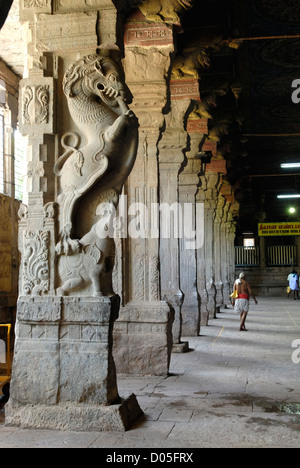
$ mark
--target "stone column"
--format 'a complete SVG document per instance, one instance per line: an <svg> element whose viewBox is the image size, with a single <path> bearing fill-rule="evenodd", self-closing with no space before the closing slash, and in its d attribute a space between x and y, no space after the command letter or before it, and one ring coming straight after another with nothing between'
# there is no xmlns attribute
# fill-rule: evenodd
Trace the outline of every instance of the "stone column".
<svg viewBox="0 0 300 468"><path fill-rule="evenodd" d="M119 397L112 348L113 325L118 316L120 299L112 290L112 273L114 258L114 240L109 235L114 213L118 204L119 195L135 161L137 144L137 120L126 104L127 91L122 78L116 44L116 10L112 1L107 0L84 3L71 0L64 1L30 2L22 0L20 6L21 20L28 22L29 38L27 61L27 75L21 84L20 111L20 128L22 133L28 136L28 207L22 206L20 210L19 242L22 258L17 316L16 339L10 399L6 411L6 424L23 427L89 431L115 430L124 432L142 413L134 395L124 400ZM102 54L96 53L98 45Z"/></svg>
<svg viewBox="0 0 300 468"><path fill-rule="evenodd" d="M196 217L199 212L196 202L196 194L198 190L199 178L199 174L201 171L202 164L198 155L200 145L203 139L204 134L207 130L207 120L203 122L206 119L189 119L187 129L190 139L189 150L186 154L187 162L179 176L179 201L186 220L189 224L188 228L195 233L195 238L186 239L184 235L180 242L180 286L184 296L182 307L182 336L198 336L200 333L200 297L197 288L197 248L199 248L199 240L196 229ZM201 229L200 225L197 229Z"/></svg>
<svg viewBox="0 0 300 468"><path fill-rule="evenodd" d="M201 186L197 195L197 201L204 204L204 245L197 252L198 291L199 291L201 298L201 325L207 325L210 318L216 318L216 292L215 279L214 246L214 222L217 203L219 181L220 177L218 173L210 172L212 173L206 172L205 175L201 177Z"/></svg>
<svg viewBox="0 0 300 468"><path fill-rule="evenodd" d="M265 269L267 264L266 257L266 242L265 237L261 236L260 239L259 245L260 249L260 265L261 269ZM297 242L297 249L299 245L298 237L296 238ZM299 257L300 255L300 249L299 251Z"/></svg>
<svg viewBox="0 0 300 468"><path fill-rule="evenodd" d="M221 238L220 225L223 214L223 209L225 201L219 196L222 185L222 178L226 173L226 161L222 158L216 157L217 147L214 142L207 142L206 146L212 147L213 157L210 163L206 165L205 175L207 179L207 185L210 190L207 191L207 216L206 218L208 231L205 231L205 241L208 250L207 255L209 276L207 277L208 299L208 305L207 307L209 318L216 318L216 314L223 302L223 296L222 291L223 285L221 279L221 260L220 256ZM210 268L211 257L214 260ZM210 227L213 221L213 228ZM212 236L211 233L211 228L213 231Z"/></svg>
<svg viewBox="0 0 300 468"><path fill-rule="evenodd" d="M205 200L205 248L206 270L206 288L208 296L207 311L207 320L211 319L216 317L216 296L214 254L214 224L216 205L215 193L213 192L211 196Z"/></svg>
<svg viewBox="0 0 300 468"><path fill-rule="evenodd" d="M188 342L181 342L182 328L182 313L183 293L180 288L179 249L179 238L183 236L183 219L179 202L178 178L180 170L184 161L184 152L187 148L188 136L185 126L185 121L193 93L197 90L199 96L198 80L178 80L171 82L171 111L166 117L166 127L159 145L159 159L161 224L160 253L161 275L161 287L162 297L171 305L175 312L175 317L173 328L173 352L185 352L188 348Z"/></svg>
<svg viewBox="0 0 300 468"><path fill-rule="evenodd" d="M227 236L228 242L227 246L228 250L229 277L230 289L232 292L235 279L235 248L236 226L236 220L234 219L239 209L239 204L235 200L234 195L226 197L228 202L230 202L230 207L228 215L227 228Z"/></svg>
<svg viewBox="0 0 300 468"><path fill-rule="evenodd" d="M171 61L171 55L174 50L173 28L164 24L148 23L139 12L134 12L127 20L125 27L125 54L124 65L127 83L133 95L132 107L139 120L139 145L135 165L126 185L124 194L127 198L128 219L126 223L128 230L128 234L122 245L122 263L118 272L123 279L121 289L122 305L119 318L116 324L114 338L114 354L118 372L127 374L168 375L172 346L172 325L174 318L174 312L160 294L159 256L158 157L157 147L164 121L163 109L166 105L168 96L167 79Z"/></svg>
<svg viewBox="0 0 300 468"><path fill-rule="evenodd" d="M230 289L229 276L229 261L227 243L228 245L227 228L228 213L230 209L230 205L225 196L225 205L223 213L223 217L221 223L221 266L222 264L221 274L223 286L223 302L226 309L231 303L230 299L230 295L233 291Z"/></svg>
<svg viewBox="0 0 300 468"><path fill-rule="evenodd" d="M221 225L224 214L224 209L226 202L225 198L223 196L219 195L217 203L215 219L214 232L214 240L215 238L214 247L215 275L216 297L216 302L217 314L224 303L224 296L222 276L222 269L225 268L225 264L222 261L222 234Z"/></svg>

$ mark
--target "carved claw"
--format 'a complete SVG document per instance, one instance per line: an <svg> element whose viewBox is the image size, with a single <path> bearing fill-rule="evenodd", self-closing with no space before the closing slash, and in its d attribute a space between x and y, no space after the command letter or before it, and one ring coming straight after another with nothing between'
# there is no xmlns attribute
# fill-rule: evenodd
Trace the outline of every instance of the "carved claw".
<svg viewBox="0 0 300 468"><path fill-rule="evenodd" d="M68 225L64 227L61 237L61 239L57 244L55 250L58 255L64 255L62 254L68 255L77 254L81 252L82 247L79 241L80 240L77 240L71 239L70 235L71 227Z"/></svg>
<svg viewBox="0 0 300 468"><path fill-rule="evenodd" d="M79 241L78 240L68 239L66 238L58 243L57 244L55 250L58 255L64 255L62 254L68 255L77 254L81 252L81 246Z"/></svg>

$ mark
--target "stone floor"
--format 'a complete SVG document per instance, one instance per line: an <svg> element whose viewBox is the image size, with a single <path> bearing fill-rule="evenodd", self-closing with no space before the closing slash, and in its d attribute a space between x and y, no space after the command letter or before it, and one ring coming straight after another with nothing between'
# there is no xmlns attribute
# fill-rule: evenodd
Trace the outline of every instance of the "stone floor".
<svg viewBox="0 0 300 468"><path fill-rule="evenodd" d="M127 433L79 433L11 428L4 425L4 408L0 413L0 447L56 448L60 447L85 448L89 447L110 449L133 448L184 448L188 449L230 447L266 447L278 447L283 448L300 447L300 363L296 363L300 356L300 341L296 348L291 347L294 340L300 340L300 301L283 298L261 298L257 306L252 301L247 324L248 332L238 332L239 318L231 308L224 310L206 327L202 327L200 337L184 339L189 341L190 351L184 354L172 354L170 377L118 377L119 390L122 397L134 392L146 416Z"/></svg>

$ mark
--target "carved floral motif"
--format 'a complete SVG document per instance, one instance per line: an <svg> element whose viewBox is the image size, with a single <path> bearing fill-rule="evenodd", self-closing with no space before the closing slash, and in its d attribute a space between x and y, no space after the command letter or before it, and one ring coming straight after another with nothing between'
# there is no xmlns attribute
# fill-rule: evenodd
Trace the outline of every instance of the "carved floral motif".
<svg viewBox="0 0 300 468"><path fill-rule="evenodd" d="M50 231L40 231L35 232L27 230L25 231L24 242L23 267L23 295L32 295L36 296L45 293L49 290L49 251Z"/></svg>
<svg viewBox="0 0 300 468"><path fill-rule="evenodd" d="M23 94L23 108L22 112L23 118L23 125L31 125L35 124L39 125L44 123L48 123L49 119L49 85L41 85L43 86L32 87L28 86L24 89Z"/></svg>

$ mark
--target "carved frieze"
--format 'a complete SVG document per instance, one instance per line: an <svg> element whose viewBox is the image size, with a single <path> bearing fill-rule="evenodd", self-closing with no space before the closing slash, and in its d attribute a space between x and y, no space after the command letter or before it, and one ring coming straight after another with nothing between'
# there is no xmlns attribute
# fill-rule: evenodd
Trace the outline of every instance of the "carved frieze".
<svg viewBox="0 0 300 468"><path fill-rule="evenodd" d="M206 167L206 172L214 172L223 174L227 174L226 161L227 160L212 160L211 163L207 164Z"/></svg>
<svg viewBox="0 0 300 468"><path fill-rule="evenodd" d="M96 32L97 12L84 12L72 13L67 16L65 14L61 15L39 15L39 20L36 29L36 40L40 47L46 50L51 50L52 52L63 51L93 50L97 49L98 41Z"/></svg>
<svg viewBox="0 0 300 468"><path fill-rule="evenodd" d="M129 47L132 46L146 46L150 47L157 46L164 46L173 45L173 30L169 26L162 24L160 25L148 23L127 23L125 27L125 45Z"/></svg>
<svg viewBox="0 0 300 468"><path fill-rule="evenodd" d="M103 0L54 0L54 13L65 13L77 11L83 11L100 10L103 6ZM114 8L112 1L108 0L105 6L109 6L109 3Z"/></svg>
<svg viewBox="0 0 300 468"><path fill-rule="evenodd" d="M144 274L145 264L145 260L144 255L140 254L139 253L136 257L136 261L134 275L134 295L136 300L142 301L144 300L145 280Z"/></svg>
<svg viewBox="0 0 300 468"><path fill-rule="evenodd" d="M150 292L151 300L158 301L159 299L159 260L158 255L154 254L153 253L150 257Z"/></svg>
<svg viewBox="0 0 300 468"><path fill-rule="evenodd" d="M49 254L50 232L40 230L36 232L26 230L24 234L23 254L22 265L23 295L31 295L36 296L44 294L48 292L50 283L49 258Z"/></svg>
<svg viewBox="0 0 300 468"><path fill-rule="evenodd" d="M21 88L20 111L19 109L20 117L20 129L24 135L29 135L36 132L38 126L40 131L44 131L46 133L53 133L53 112L54 104L53 106L54 92L54 80L51 78L33 78L31 79L25 79L20 82Z"/></svg>
<svg viewBox="0 0 300 468"><path fill-rule="evenodd" d="M23 125L32 125L37 124L48 123L49 119L49 86L43 86L33 87L27 86L23 91Z"/></svg>
<svg viewBox="0 0 300 468"><path fill-rule="evenodd" d="M20 321L37 322L58 322L61 318L61 306L59 298L51 297L46 298L48 299L43 298L43 300L38 301L32 298L28 299L23 299L19 300L18 305L18 318Z"/></svg>
<svg viewBox="0 0 300 468"><path fill-rule="evenodd" d="M33 19L34 15L40 13L46 13L51 14L52 6L52 0L20 0L20 19L23 20L28 20Z"/></svg>
<svg viewBox="0 0 300 468"><path fill-rule="evenodd" d="M189 119L187 125L187 131L190 135L192 133L201 134L207 134L208 132L208 123L207 119L203 119Z"/></svg>
<svg viewBox="0 0 300 468"><path fill-rule="evenodd" d="M199 87L199 81L195 79L183 79L181 80L171 80L170 85L170 89L172 100L191 99L199 101L200 100Z"/></svg>

